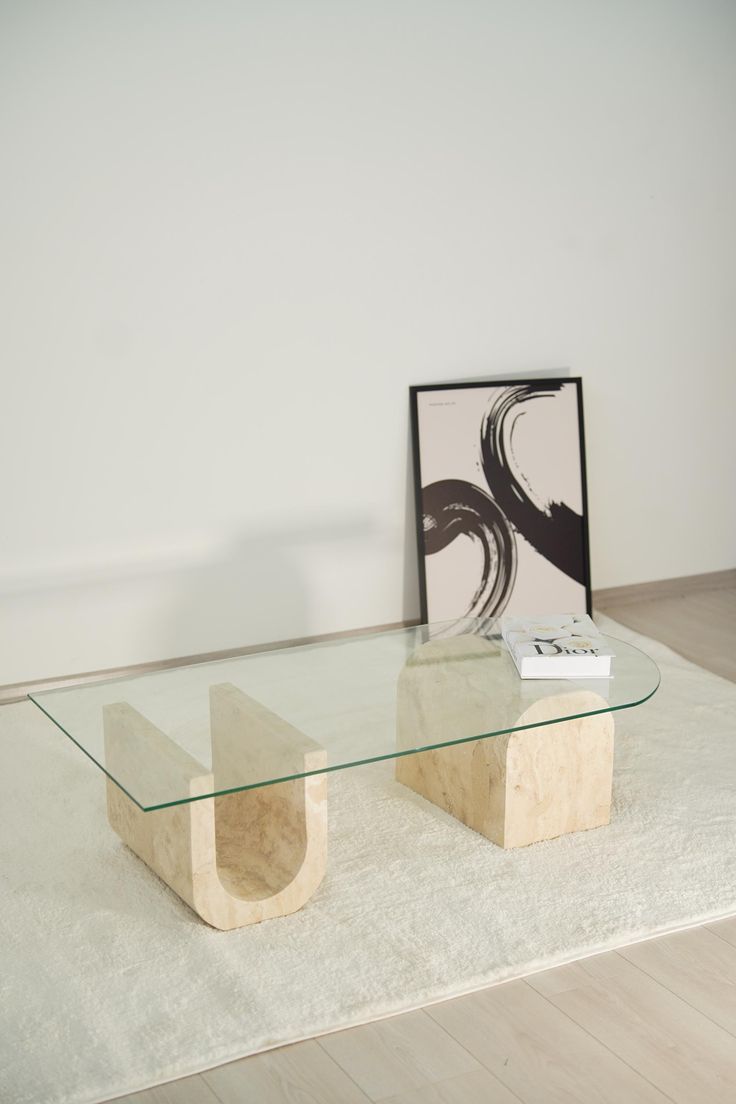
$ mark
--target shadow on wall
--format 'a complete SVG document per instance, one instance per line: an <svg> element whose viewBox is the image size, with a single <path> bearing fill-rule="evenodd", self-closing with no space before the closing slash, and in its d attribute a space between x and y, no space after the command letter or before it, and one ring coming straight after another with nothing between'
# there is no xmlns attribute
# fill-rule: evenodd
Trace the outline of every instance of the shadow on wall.
<svg viewBox="0 0 736 1104"><path fill-rule="evenodd" d="M368 547L376 536L374 524L356 517L302 528L276 528L243 535L220 555L183 563L181 557L158 558L157 562L110 566L56 578L39 585L34 579L7 581L0 592L3 631L0 635L0 686L301 637L352 626L339 623L340 612L330 580L343 564L347 576L355 550ZM332 608L323 608L332 596Z"/></svg>
<svg viewBox="0 0 736 1104"><path fill-rule="evenodd" d="M318 519L308 526L259 528L258 532L245 532L219 553L154 554L146 560L101 564L71 572L0 579L0 687L144 663L402 621L417 621L419 608L414 480L407 402L404 517L397 523L391 491L385 503L388 519L357 513ZM551 369L511 370L502 374L490 372L466 378L465 382L553 374Z"/></svg>
<svg viewBox="0 0 736 1104"><path fill-rule="evenodd" d="M355 549L369 546L376 531L368 520L355 518L319 524L307 529L272 529L241 537L225 556L189 570L169 572L169 582L176 592L167 614L162 617L162 644L172 656L181 654L182 641L199 641L196 651L211 651L296 638L352 627L344 624L337 596L341 588L333 584L334 575L342 570L348 578Z"/></svg>

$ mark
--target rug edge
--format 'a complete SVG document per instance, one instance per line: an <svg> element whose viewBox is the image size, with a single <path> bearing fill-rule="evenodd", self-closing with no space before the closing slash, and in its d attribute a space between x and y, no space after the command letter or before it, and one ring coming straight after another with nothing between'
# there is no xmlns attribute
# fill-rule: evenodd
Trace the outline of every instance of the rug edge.
<svg viewBox="0 0 736 1104"><path fill-rule="evenodd" d="M379 1022L467 996L512 982L522 980L550 970L584 961L597 955L611 952L736 917L736 903L730 911L649 932L624 941L618 940L572 956L563 956L546 964L496 980L466 987L435 998L430 998L366 1018L358 1017L336 1027L319 1029L314 1033L292 1037L227 1057L223 1057L214 1062L162 1080L148 1081L134 1088L127 1088L113 1096L80 1097L76 1096L67 1098L64 1104L115 1104L129 1096L200 1075L232 1063L304 1042L314 1041L342 1031Z"/></svg>

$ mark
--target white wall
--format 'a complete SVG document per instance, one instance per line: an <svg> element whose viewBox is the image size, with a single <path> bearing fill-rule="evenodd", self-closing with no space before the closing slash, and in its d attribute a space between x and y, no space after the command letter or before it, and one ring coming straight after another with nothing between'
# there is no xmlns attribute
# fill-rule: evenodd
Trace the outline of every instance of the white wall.
<svg viewBox="0 0 736 1104"><path fill-rule="evenodd" d="M7 2L0 6L0 89L4 323L0 329L0 683L390 621L418 612L408 471L408 384L564 366L583 376L587 421L593 586L602 587L727 568L736 564L734 255L736 6L727 0L386 0Z"/></svg>

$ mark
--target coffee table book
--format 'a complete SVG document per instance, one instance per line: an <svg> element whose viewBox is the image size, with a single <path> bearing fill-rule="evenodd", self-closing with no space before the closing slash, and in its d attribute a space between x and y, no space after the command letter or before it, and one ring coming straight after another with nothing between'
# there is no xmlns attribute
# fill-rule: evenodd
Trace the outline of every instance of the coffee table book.
<svg viewBox="0 0 736 1104"><path fill-rule="evenodd" d="M563 614L503 618L501 626L501 635L522 679L603 678L611 676L611 663L614 653L589 616L569 613Z"/></svg>

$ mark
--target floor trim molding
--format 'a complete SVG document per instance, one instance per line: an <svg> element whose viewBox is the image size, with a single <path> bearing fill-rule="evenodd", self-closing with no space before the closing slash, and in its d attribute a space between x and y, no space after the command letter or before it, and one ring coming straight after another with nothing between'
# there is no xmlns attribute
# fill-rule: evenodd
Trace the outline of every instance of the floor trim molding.
<svg viewBox="0 0 736 1104"><path fill-rule="evenodd" d="M88 683L149 673L170 668L232 658L257 652L342 639L374 631L388 631L418 624L418 619L407 620L300 638L153 661L114 668L92 671L0 686L0 706L23 700L29 693L58 688L66 685ZM736 568L722 571L597 590L593 591L593 607L604 611L611 605L633 604L651 599L676 596L702 591L736 587Z"/></svg>
<svg viewBox="0 0 736 1104"><path fill-rule="evenodd" d="M610 605L632 604L659 598L683 596L695 592L736 587L736 568L716 572L647 582L597 590L593 592L593 603L595 608L604 610Z"/></svg>
<svg viewBox="0 0 736 1104"><path fill-rule="evenodd" d="M172 668L234 658L254 653L333 641L373 632L388 631L419 624L419 618L293 639L281 640L242 647L209 652L80 673L0 686L0 706L23 700L31 693L60 688L68 685L89 683L151 673Z"/></svg>

